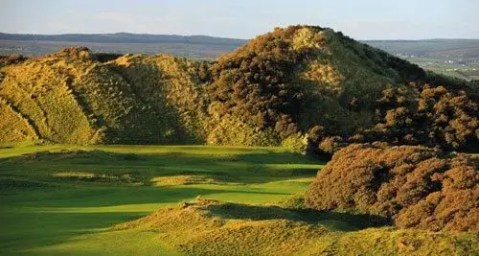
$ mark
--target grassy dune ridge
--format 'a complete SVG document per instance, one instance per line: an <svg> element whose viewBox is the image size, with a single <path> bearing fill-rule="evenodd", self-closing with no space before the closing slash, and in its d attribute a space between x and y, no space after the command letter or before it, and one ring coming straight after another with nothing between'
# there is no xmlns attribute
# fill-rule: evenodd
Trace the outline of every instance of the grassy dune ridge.
<svg viewBox="0 0 479 256"><path fill-rule="evenodd" d="M102 59L85 48L71 48L50 55L29 59L3 67L1 71L3 79L0 79L0 116L5 121L1 124L0 141L4 143L43 140L57 143L76 144L120 143L134 144L197 143L202 133L195 125L201 122L197 113L200 107L196 94L197 79L194 73L196 63L188 60L167 55L148 56L144 55L125 55L115 60ZM179 94L188 93L190 98L177 100Z"/></svg>

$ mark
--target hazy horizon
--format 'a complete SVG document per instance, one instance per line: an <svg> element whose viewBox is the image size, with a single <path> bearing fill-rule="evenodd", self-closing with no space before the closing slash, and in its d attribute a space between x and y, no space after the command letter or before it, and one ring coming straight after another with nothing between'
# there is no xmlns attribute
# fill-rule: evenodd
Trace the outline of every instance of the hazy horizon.
<svg viewBox="0 0 479 256"><path fill-rule="evenodd" d="M257 35L270 31L277 27L300 24L316 25L331 28L359 40L394 40L443 39L479 39L479 16L475 14L479 7L479 2L471 0L437 0L389 2L377 0L370 0L355 2L345 0L335 1L319 1L299 0L294 2L279 0L228 2L213 0L200 2L191 0L176 1L162 0L164 1L139 0L134 2L122 0L118 1L107 0L103 1L87 0L83 1L65 0L52 0L47 2L30 0L3 0L0 4L0 31L5 33L54 35L61 34L99 34L123 32L136 34L195 35L243 39L250 39Z"/></svg>
<svg viewBox="0 0 479 256"><path fill-rule="evenodd" d="M30 33L12 33L0 31L0 33L6 34L29 35L52 36L73 35L105 35L124 34L137 35L160 36L182 36L186 37L203 36L208 37L228 39L239 40L245 40L245 41L253 39L255 37L247 38L238 38L221 36L217 36L205 34L163 34L141 33L137 33L125 31L112 32L102 33L64 33L52 34ZM479 40L479 37L475 38L466 38L429 38L407 39L400 38L394 39L357 39L363 41L410 41L433 40ZM311 24L302 24L305 25L313 25ZM299 23L295 25L300 25ZM264 32L266 33L270 31Z"/></svg>

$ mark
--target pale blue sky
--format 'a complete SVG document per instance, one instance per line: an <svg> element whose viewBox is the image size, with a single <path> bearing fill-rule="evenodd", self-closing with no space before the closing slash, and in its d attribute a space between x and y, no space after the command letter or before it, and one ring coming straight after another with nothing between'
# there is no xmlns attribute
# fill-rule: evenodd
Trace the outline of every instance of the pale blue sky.
<svg viewBox="0 0 479 256"><path fill-rule="evenodd" d="M256 35L270 31L275 27L296 24L309 24L332 28L342 32L356 39L413 39L436 38L479 38L479 0L303 0L245 0L241 1L225 0L130 0L0 0L0 32L17 33L57 34L62 33L103 33L120 32L191 35L196 34L240 38L250 38Z"/></svg>

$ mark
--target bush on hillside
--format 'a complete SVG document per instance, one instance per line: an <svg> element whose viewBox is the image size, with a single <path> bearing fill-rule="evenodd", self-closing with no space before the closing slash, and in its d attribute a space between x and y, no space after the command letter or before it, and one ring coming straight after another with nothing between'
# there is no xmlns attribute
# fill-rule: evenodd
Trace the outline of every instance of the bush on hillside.
<svg viewBox="0 0 479 256"><path fill-rule="evenodd" d="M10 55L4 56L0 55L0 67L10 65L17 64L22 62L26 60L27 58L21 55L13 54L14 55Z"/></svg>
<svg viewBox="0 0 479 256"><path fill-rule="evenodd" d="M300 89L298 85L292 82L291 72L301 56L301 51L295 51L291 45L291 34L295 34L296 28L292 27L285 30L278 30L257 38L238 50L218 60L218 62L213 64L211 70L213 82L208 86L212 104L218 106L213 114L225 118L231 118L248 126L256 127L259 132L271 128L282 138L286 138L296 132L295 117L299 114L301 97Z"/></svg>
<svg viewBox="0 0 479 256"><path fill-rule="evenodd" d="M408 87L387 89L383 91L383 97L378 100L378 112L380 117L375 127L365 132L368 141L382 140L392 143L413 145L424 144L430 146L438 146L446 150L456 149L479 148L479 100L469 96L466 92L449 89L443 86L432 87L428 85L420 86L412 85Z"/></svg>
<svg viewBox="0 0 479 256"><path fill-rule="evenodd" d="M479 148L479 99L473 94L469 94L463 90L449 89L445 86L435 86L420 84L411 84L407 86L388 88L382 91L382 96L376 100L375 110L370 111L376 113L371 127L364 126L355 133L340 134L320 126L313 127L308 134L309 150L332 155L336 151L349 144L356 143L381 141L396 145L425 145L431 147L439 147L444 150L473 150Z"/></svg>
<svg viewBox="0 0 479 256"><path fill-rule="evenodd" d="M418 146L389 146L383 142L372 144L353 144L337 152L327 166L319 172L316 179L309 188L305 196L305 202L308 207L320 210L351 210L390 218L399 228L417 228L435 231L444 230L451 230L479 232L479 157L463 154L446 154L439 150Z"/></svg>
<svg viewBox="0 0 479 256"><path fill-rule="evenodd" d="M208 88L210 104L215 106L214 113L222 119L228 118L243 125L253 127L258 132L271 129L279 140L274 144L279 144L285 139L299 132L304 134L315 125L323 125L331 136L339 136L348 135L361 129L370 128L371 120L374 111L372 107L380 96L382 90L390 83L401 83L424 77L424 71L417 66L355 41L327 28L308 26L291 26L287 28L277 28L273 32L257 37L244 46L212 63L208 77L210 81ZM220 137L215 141L228 141ZM213 127L217 122L210 122ZM232 135L224 134L226 138Z"/></svg>

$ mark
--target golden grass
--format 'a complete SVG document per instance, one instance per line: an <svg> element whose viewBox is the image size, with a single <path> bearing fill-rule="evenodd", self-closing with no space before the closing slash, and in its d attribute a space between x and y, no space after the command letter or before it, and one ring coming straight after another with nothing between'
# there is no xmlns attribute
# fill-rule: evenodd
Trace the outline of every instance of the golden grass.
<svg viewBox="0 0 479 256"><path fill-rule="evenodd" d="M210 177L206 175L175 175L173 176L165 176L155 177L150 180L151 183L155 186L166 186L179 185L200 184L209 184L220 183L220 182L211 177Z"/></svg>
<svg viewBox="0 0 479 256"><path fill-rule="evenodd" d="M137 55L127 55L106 63L96 62L85 48L66 49L54 54L30 59L18 64L2 67L3 78L0 82L0 114L7 121L1 125L5 128L0 134L0 142L16 142L39 139L57 143L80 144L113 143L195 143L205 141L204 118L198 110L202 108L198 83L195 72L195 62L166 55L153 56Z"/></svg>
<svg viewBox="0 0 479 256"><path fill-rule="evenodd" d="M59 172L52 174L52 177L62 179L82 181L98 182L117 183L134 183L139 185L143 183L137 182L130 174L117 175L98 173L83 171L66 171L62 172Z"/></svg>

